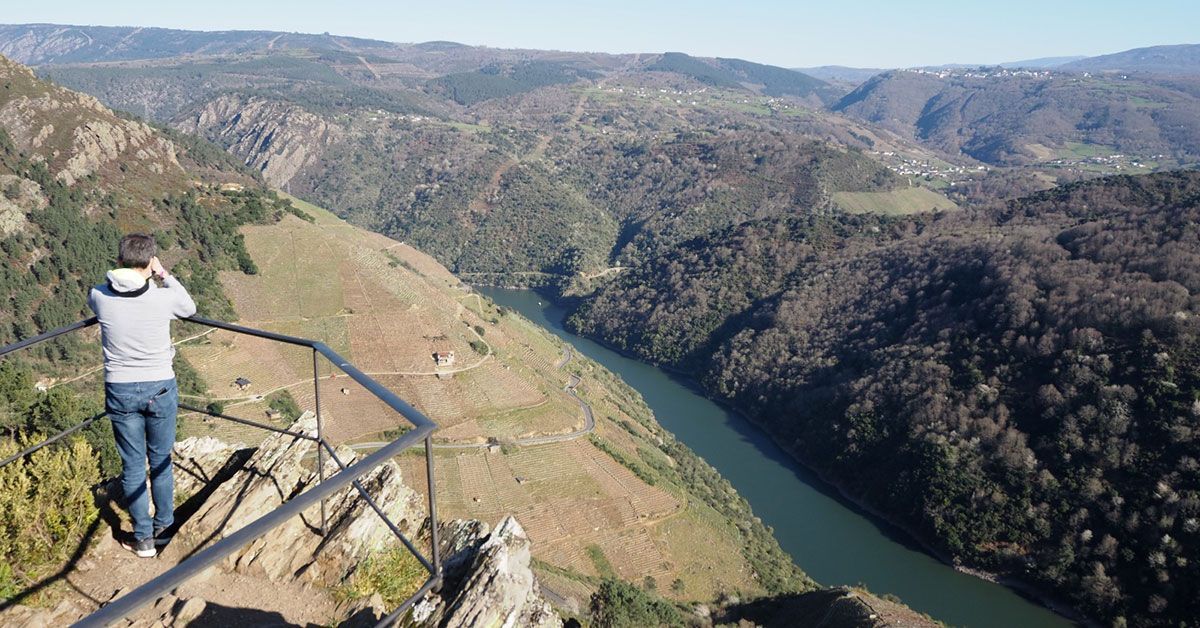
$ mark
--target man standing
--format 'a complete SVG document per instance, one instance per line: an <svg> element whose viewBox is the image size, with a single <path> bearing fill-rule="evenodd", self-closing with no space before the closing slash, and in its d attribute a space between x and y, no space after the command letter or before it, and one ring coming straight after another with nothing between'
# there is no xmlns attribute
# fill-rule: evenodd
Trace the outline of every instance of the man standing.
<svg viewBox="0 0 1200 628"><path fill-rule="evenodd" d="M118 268L107 272L107 282L91 289L88 302L100 321L104 359L106 410L112 424L117 448L123 463L121 478L125 504L134 524L133 542L123 541L122 545L144 558L156 556L156 546L169 541L167 531L173 524L174 496L171 452L175 441L178 392L172 365L174 350L170 334L170 320L195 315L195 303L184 287L164 269L158 258L155 240L146 234L129 234L119 244ZM146 488L147 462L155 513L151 520ZM162 279L162 288L156 285L152 277Z"/></svg>

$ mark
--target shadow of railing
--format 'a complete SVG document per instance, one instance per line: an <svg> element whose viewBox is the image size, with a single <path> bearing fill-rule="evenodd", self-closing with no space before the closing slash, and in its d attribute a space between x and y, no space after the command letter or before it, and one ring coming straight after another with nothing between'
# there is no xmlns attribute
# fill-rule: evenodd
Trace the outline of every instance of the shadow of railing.
<svg viewBox="0 0 1200 628"><path fill-rule="evenodd" d="M378 516L389 530L420 563L429 575L424 585L377 625L390 626L418 600L441 585L442 571L439 548L431 436L438 426L422 413L351 364L322 342L242 326L198 317L183 319L204 326L311 349L315 400L316 436L180 403L179 408L218 419L311 441L317 444L317 483L264 515L206 547L202 545L173 567L79 621L76 626L104 626L122 619L166 593L292 518L313 507L320 506L320 528L314 531L325 537L328 525L325 500L340 490L351 487ZM345 464L325 438L321 414L319 365L322 357L406 420L413 428L367 457L351 465ZM387 515L360 483L360 478L403 451L422 443L424 449L427 475L428 519L430 534L430 553L427 558ZM18 603L64 577L80 559L98 530L100 519L96 519L64 568L57 573L42 579L0 606L0 610ZM93 317L0 348L0 358L97 324L97 319ZM106 416L100 413L0 461L1 468L76 433ZM325 476L326 454L340 470L329 477Z"/></svg>

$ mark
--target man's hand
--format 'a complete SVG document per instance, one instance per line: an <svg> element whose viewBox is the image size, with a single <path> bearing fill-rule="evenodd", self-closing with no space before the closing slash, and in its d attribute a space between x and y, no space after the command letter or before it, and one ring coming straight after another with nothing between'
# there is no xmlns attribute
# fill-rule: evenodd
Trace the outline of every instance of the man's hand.
<svg viewBox="0 0 1200 628"><path fill-rule="evenodd" d="M165 279L169 274L166 270L157 256L151 258L149 268L151 271L152 275L159 277L161 279Z"/></svg>

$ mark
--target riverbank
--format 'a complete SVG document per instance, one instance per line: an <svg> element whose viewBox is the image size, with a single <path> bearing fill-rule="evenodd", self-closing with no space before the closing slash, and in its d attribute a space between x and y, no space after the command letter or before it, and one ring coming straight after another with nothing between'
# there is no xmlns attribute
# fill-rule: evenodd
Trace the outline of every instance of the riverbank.
<svg viewBox="0 0 1200 628"><path fill-rule="evenodd" d="M832 478L827 470L814 465L790 444L786 443L766 424L753 415L731 404L725 399L713 396L708 389L690 373L669 365L646 361L603 340L567 329L571 333L578 335L628 359L644 363L672 374L688 382L691 388L706 399L739 416L759 429L796 462L813 473L842 499L882 523L893 528L921 547L925 552L956 572L1013 590L1025 598L1037 603L1067 620L1083 625L1098 625L1084 616L1072 605L1054 591L1047 590L1035 583L1010 574L994 572L963 564L936 546L934 542L922 535L905 523L894 520L873 505L851 492L840 482ZM532 291L570 311L581 299L574 297L555 297L533 289Z"/></svg>
<svg viewBox="0 0 1200 628"><path fill-rule="evenodd" d="M693 374L671 366L644 360L601 339L581 334L568 328L569 332L578 335L629 359L645 363L681 378L706 399L739 416L759 429L796 462L809 470L830 488L834 489L839 497L885 525L893 527L933 557L959 573L1008 588L1070 621L1082 624L1093 624L1058 593L1015 575L989 571L981 568L965 565L938 547L934 542L903 522L894 520L872 504L847 489L843 483L833 478L828 470L813 465L791 444L785 442L765 423L755 416L712 394ZM581 300L577 297L558 297L533 289L532 291L562 307L571 312Z"/></svg>
<svg viewBox="0 0 1200 628"><path fill-rule="evenodd" d="M848 491L842 483L832 479L826 471L812 465L791 447L782 442L776 435L753 416L719 399L712 398L706 389L697 382L697 387L704 392L706 397L736 413L755 425L771 438L779 447L790 454L795 461L809 469L828 485L836 490L841 497L863 511L904 533L932 556L959 573L1008 588L1037 603L1067 620L1089 626L1098 625L1082 615L1068 602L1053 591L1048 591L1034 583L1014 576L963 565L906 524L892 520L874 506Z"/></svg>
<svg viewBox="0 0 1200 628"><path fill-rule="evenodd" d="M824 585L863 584L874 592L896 594L912 607L951 624L989 626L1029 625L1044 626L1068 625L1063 617L1030 600L1054 601L997 575L984 579L956 568L915 535L895 525L806 465L751 418L711 399L696 382L675 371L656 368L589 339L573 334L562 325L566 313L559 300L527 290L506 291L487 288L480 290L501 305L527 315L620 375L644 395L662 425L726 476L751 503L756 513L774 528L779 541L797 563ZM779 495L787 494L790 500L780 501Z"/></svg>

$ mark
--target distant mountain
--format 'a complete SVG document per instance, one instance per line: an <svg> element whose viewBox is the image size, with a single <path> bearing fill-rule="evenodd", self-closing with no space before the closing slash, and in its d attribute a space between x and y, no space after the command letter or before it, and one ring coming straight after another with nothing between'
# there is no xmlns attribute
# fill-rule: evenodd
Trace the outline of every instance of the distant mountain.
<svg viewBox="0 0 1200 628"><path fill-rule="evenodd" d="M1091 57L1063 65L1062 70L1094 72L1137 72L1170 75L1200 75L1200 44L1185 44L1181 45L1169 45L1138 48L1112 54Z"/></svg>
<svg viewBox="0 0 1200 628"><path fill-rule="evenodd" d="M998 64L1002 67L1009 68L1032 68L1041 69L1058 67L1065 64L1082 60L1089 58L1081 55L1075 56L1062 56L1046 57L1008 62Z"/></svg>
<svg viewBox="0 0 1200 628"><path fill-rule="evenodd" d="M834 105L833 110L905 135L950 155L964 153L983 162L999 165L1021 165L1065 158L1078 159L1122 153L1144 157L1161 156L1192 164L1200 157L1200 90L1194 81L1145 78L1083 77L1067 74L1038 75L1017 71L943 71L893 71L875 76Z"/></svg>
<svg viewBox="0 0 1200 628"><path fill-rule="evenodd" d="M340 36L291 33L272 31L197 31L156 28L60 25L52 24L22 24L18 25L0 25L0 53L16 61L32 65L154 59L196 54L210 55L242 53L268 49L352 49L358 51L373 51L396 48L397 44L374 40Z"/></svg>
<svg viewBox="0 0 1200 628"><path fill-rule="evenodd" d="M705 84L723 88L758 87L764 95L779 96L814 97L825 104L835 102L845 91L810 75L798 71L731 58L704 59L677 52L667 52L645 68L651 71L670 72L687 76Z"/></svg>
<svg viewBox="0 0 1200 628"><path fill-rule="evenodd" d="M804 68L794 68L794 70L824 81L858 86L871 78L893 68L863 68L834 65L827 65ZM1030 59L1000 63L999 67L1014 69L1015 68L1042 69L1057 67L1072 62L1088 58L1083 56L1059 56ZM980 67L981 64L946 64L933 66L923 66L923 69L966 68Z"/></svg>
<svg viewBox="0 0 1200 628"><path fill-rule="evenodd" d="M827 65L804 68L794 68L795 71L800 72L824 81L845 83L856 86L864 82L873 76L888 70L880 68L860 68L836 65Z"/></svg>

